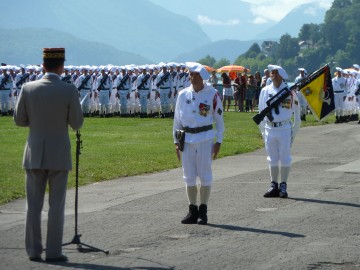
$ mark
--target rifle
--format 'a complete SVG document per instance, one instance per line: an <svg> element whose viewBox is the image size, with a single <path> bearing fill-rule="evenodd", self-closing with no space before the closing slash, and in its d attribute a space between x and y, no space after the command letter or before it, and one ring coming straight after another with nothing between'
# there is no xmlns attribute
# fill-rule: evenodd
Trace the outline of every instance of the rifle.
<svg viewBox="0 0 360 270"><path fill-rule="evenodd" d="M137 89L140 90L148 80L150 76L151 75L147 74L146 75L142 80L139 86L137 86Z"/></svg>
<svg viewBox="0 0 360 270"><path fill-rule="evenodd" d="M0 87L0 89L3 89L8 80L10 76L11 75L6 74L2 80Z"/></svg>
<svg viewBox="0 0 360 270"><path fill-rule="evenodd" d="M79 91L83 88L90 78L92 76L88 75L84 78L84 79L81 84L78 88Z"/></svg>
<svg viewBox="0 0 360 270"><path fill-rule="evenodd" d="M164 76L162 76L160 80L156 85L158 87L162 84L164 80L165 80L169 77L170 73L171 72L167 72Z"/></svg>
<svg viewBox="0 0 360 270"><path fill-rule="evenodd" d="M360 85L359 83L357 90L355 92L355 96L359 95L360 93Z"/></svg>
<svg viewBox="0 0 360 270"><path fill-rule="evenodd" d="M71 77L71 75L66 75L68 76L63 77L61 80L65 82L67 82Z"/></svg>
<svg viewBox="0 0 360 270"><path fill-rule="evenodd" d="M102 89L103 85L108 77L107 73L102 79L100 82L100 84L98 88L97 89L98 91Z"/></svg>
<svg viewBox="0 0 360 270"><path fill-rule="evenodd" d="M122 88L125 82L129 77L129 76L127 73L121 80L119 85L117 86L117 90L123 89Z"/></svg>
<svg viewBox="0 0 360 270"><path fill-rule="evenodd" d="M292 88L285 87L272 97L266 102L267 106L266 108L262 110L259 114L256 114L253 118L254 121L258 126L262 120L267 116L270 121L274 120L273 119L273 115L272 117L271 111L273 108L277 110L279 105L290 95L292 90L296 89L297 84L296 84L291 87Z"/></svg>
<svg viewBox="0 0 360 270"><path fill-rule="evenodd" d="M17 89L20 85L22 85L25 80L29 77L29 73L25 73L23 77L22 75L22 77L16 84Z"/></svg>

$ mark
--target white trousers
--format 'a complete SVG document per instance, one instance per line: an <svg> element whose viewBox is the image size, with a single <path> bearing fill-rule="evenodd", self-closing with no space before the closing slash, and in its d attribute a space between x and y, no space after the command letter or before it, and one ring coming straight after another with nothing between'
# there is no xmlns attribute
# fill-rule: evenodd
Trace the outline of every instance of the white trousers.
<svg viewBox="0 0 360 270"><path fill-rule="evenodd" d="M292 159L291 156L291 138L292 134L291 125L290 122L288 125L280 127L265 127L265 148L268 156L267 159L270 166L279 166L279 162L281 167L290 167Z"/></svg>
<svg viewBox="0 0 360 270"><path fill-rule="evenodd" d="M184 151L182 153L183 178L187 186L193 186L197 185L196 180L198 176L200 179L201 186L210 186L212 183L212 171L211 167L212 163L212 154L213 140L211 139L198 143L185 143L184 147Z"/></svg>

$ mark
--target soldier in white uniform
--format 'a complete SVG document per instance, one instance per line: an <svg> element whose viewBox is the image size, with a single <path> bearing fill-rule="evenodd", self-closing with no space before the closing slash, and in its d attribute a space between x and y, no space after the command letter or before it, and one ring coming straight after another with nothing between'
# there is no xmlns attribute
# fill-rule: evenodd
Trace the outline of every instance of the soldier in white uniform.
<svg viewBox="0 0 360 270"><path fill-rule="evenodd" d="M140 116L141 118L145 118L147 117L148 103L148 99L150 98L151 84L150 75L148 72L149 68L145 66L141 67L142 72L137 78L137 90L140 102Z"/></svg>
<svg viewBox="0 0 360 270"><path fill-rule="evenodd" d="M159 94L157 90L156 83L156 81L158 73L158 69L156 66L152 66L149 71L150 77L151 91L148 106L148 113L153 117L159 117L160 103L156 101L158 101Z"/></svg>
<svg viewBox="0 0 360 270"><path fill-rule="evenodd" d="M137 68L134 68L134 67L129 70L130 74L131 84L130 91L129 102L130 116L136 116L138 112L137 99L138 99L137 86L137 78L139 74Z"/></svg>
<svg viewBox="0 0 360 270"><path fill-rule="evenodd" d="M118 96L117 92L118 92L117 88L116 87L117 78L119 74L118 67L115 66L111 67L111 68L109 76L110 76L112 84L112 87L110 95L110 111L111 115L115 115L116 116L120 115L120 108Z"/></svg>
<svg viewBox="0 0 360 270"><path fill-rule="evenodd" d="M172 112L174 112L176 101L177 97L178 85L179 78L178 73L175 69L177 65L178 64L172 63L169 64L169 69L171 80L172 89L171 90L172 93L170 99L170 107ZM173 113L171 114L173 115Z"/></svg>
<svg viewBox="0 0 360 270"><path fill-rule="evenodd" d="M75 82L75 86L76 86L80 94L80 102L84 116L88 117L91 116L91 104L92 90L92 86L93 80L92 82L92 77L89 73L90 67L86 66L82 67L82 75L79 76Z"/></svg>
<svg viewBox="0 0 360 270"><path fill-rule="evenodd" d="M160 94L161 110L161 116L162 118L166 118L171 116L171 111L170 113L171 107L170 100L172 93L172 83L171 76L170 72L167 71L167 66L164 64L162 64L162 71L158 74L157 79L156 85Z"/></svg>
<svg viewBox="0 0 360 270"><path fill-rule="evenodd" d="M70 84L73 84L74 83L72 79L71 73L70 72L70 68L68 67L64 67L64 73L62 73L62 75L60 77L61 80Z"/></svg>
<svg viewBox="0 0 360 270"><path fill-rule="evenodd" d="M207 207L213 178L212 173L212 158L215 159L219 151L223 139L224 127L222 102L219 93L212 85L203 81L209 79L209 74L201 64L189 62L186 64L190 72L191 86L179 92L175 109L173 130L174 136L174 141L178 157L180 160L180 152L182 149L182 156L183 178L186 184L186 190L189 203L189 213L181 222L184 224L207 224ZM199 190L200 196L200 205L198 209L197 198L198 193L197 180L198 176L200 180L200 186ZM185 135L184 144L181 143L182 139L177 135L179 130L183 130ZM213 130L213 123L216 122L216 131Z"/></svg>
<svg viewBox="0 0 360 270"><path fill-rule="evenodd" d="M306 121L307 107L307 102L304 96L301 92L299 88L297 91L297 93L300 105L301 111L301 120ZM305 69L303 68L298 68L298 69L300 72L299 76L296 77L294 82L297 83L299 82L306 77L306 73L307 73Z"/></svg>
<svg viewBox="0 0 360 270"><path fill-rule="evenodd" d="M336 75L337 76L332 79L332 84L334 93L335 109L335 114L336 118L335 123L340 123L345 121L343 109L343 105L344 99L346 95L346 80L342 75L342 70L340 67L336 67Z"/></svg>
<svg viewBox="0 0 360 270"><path fill-rule="evenodd" d="M10 114L10 103L12 92L13 86L14 88L14 83L12 78L10 74L8 72L8 67L4 66L2 75L0 75L0 111L2 116L6 116L6 115Z"/></svg>
<svg viewBox="0 0 360 270"><path fill-rule="evenodd" d="M101 75L97 77L96 82L96 90L98 91L100 110L100 116L103 117L109 117L110 115L110 92L112 88L111 79L109 75L107 74L108 68L104 66L100 68Z"/></svg>
<svg viewBox="0 0 360 270"><path fill-rule="evenodd" d="M267 153L271 180L271 187L264 195L264 197L277 197L286 198L288 197L287 188L287 182L292 160L291 155L291 145L301 125L299 101L295 92L292 90L290 94L278 107L271 109L271 113L274 119L269 119L267 115L259 125L260 130L265 142L265 148ZM259 100L259 110L260 112L267 107L267 101L278 93L283 89L288 87L284 80L288 78L288 75L282 67L274 65L269 65L270 76L272 83L261 90ZM279 187L278 183L279 170L281 182ZM294 118L294 122L292 122L292 117Z"/></svg>
<svg viewBox="0 0 360 270"><path fill-rule="evenodd" d="M128 73L128 71L126 67L120 67L121 74L118 75L116 80L115 82L115 86L117 90L117 95L119 99L120 111L120 116L123 117L128 117L129 115L129 108L128 101L130 97L131 79Z"/></svg>

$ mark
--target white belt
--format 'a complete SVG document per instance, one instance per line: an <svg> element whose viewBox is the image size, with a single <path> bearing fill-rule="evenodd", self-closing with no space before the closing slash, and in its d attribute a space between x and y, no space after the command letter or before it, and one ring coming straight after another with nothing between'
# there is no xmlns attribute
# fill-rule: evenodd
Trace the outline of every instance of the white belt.
<svg viewBox="0 0 360 270"><path fill-rule="evenodd" d="M276 122L272 122L268 121L266 122L268 126L275 127L279 127L284 126L292 122L290 121L292 120L283 120L285 121Z"/></svg>

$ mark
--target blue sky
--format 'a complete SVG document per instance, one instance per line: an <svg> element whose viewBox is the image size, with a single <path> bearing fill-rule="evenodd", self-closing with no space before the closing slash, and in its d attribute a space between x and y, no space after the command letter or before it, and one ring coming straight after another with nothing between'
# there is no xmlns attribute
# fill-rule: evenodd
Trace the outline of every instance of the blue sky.
<svg viewBox="0 0 360 270"><path fill-rule="evenodd" d="M200 25L203 29L213 40L228 39L233 39L248 40L265 29L278 22L282 19L293 9L303 4L313 3L316 7L328 10L331 6L333 0L228 0L224 1L216 0L183 0L179 1L161 0L148 0L170 11L187 17ZM304 12L309 16L316 16L316 9L310 8ZM239 32L239 28L244 33L244 37L234 36Z"/></svg>

